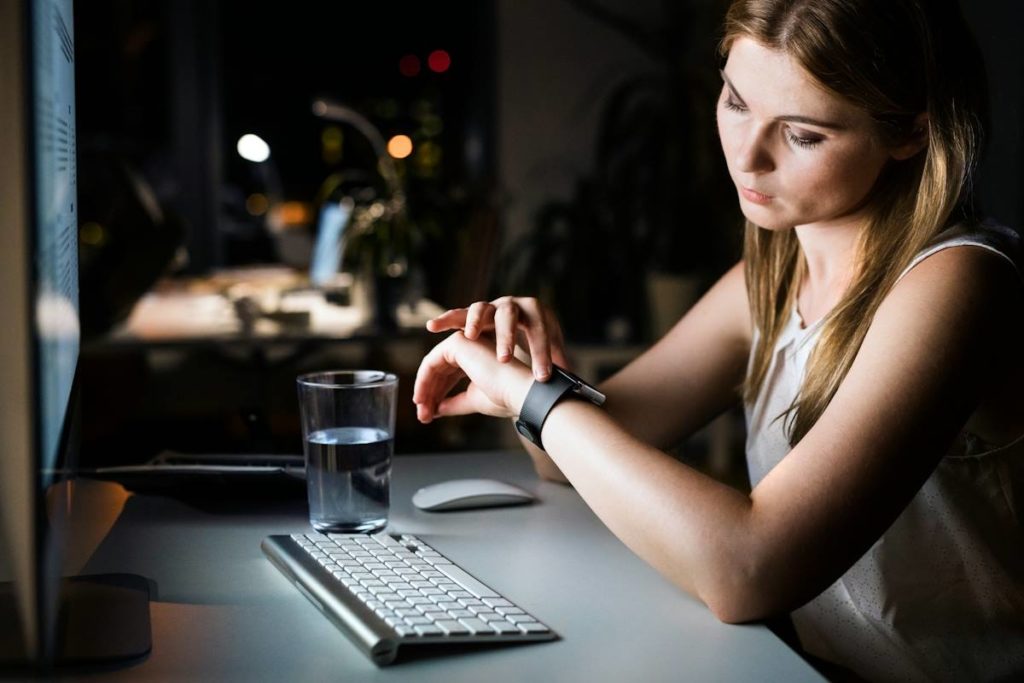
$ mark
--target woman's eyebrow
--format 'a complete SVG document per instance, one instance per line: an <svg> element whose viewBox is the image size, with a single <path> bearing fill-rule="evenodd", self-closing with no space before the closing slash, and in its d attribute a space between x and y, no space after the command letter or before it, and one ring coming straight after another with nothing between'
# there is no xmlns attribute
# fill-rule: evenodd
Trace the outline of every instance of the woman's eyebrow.
<svg viewBox="0 0 1024 683"><path fill-rule="evenodd" d="M841 123L822 120L800 115L784 115L775 117L775 121L798 123L820 127L833 130L842 130L847 127ZM730 92L731 96L742 106L747 106L728 77L725 73L724 69L720 69L720 74Z"/></svg>
<svg viewBox="0 0 1024 683"><path fill-rule="evenodd" d="M746 104L742 97L740 96L728 77L725 73L724 69L720 69L719 72L722 78L730 92L732 97L741 105L746 106Z"/></svg>

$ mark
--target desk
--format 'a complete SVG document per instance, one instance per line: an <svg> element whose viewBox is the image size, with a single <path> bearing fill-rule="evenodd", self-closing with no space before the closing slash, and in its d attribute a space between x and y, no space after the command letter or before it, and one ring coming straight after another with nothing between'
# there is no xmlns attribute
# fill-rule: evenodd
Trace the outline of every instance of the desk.
<svg viewBox="0 0 1024 683"><path fill-rule="evenodd" d="M159 593L152 605L153 651L141 665L102 676L103 680L375 681L382 680L429 681L821 681L820 676L762 625L723 625L702 605L658 575L611 534L571 488L538 480L523 452L482 452L398 457L394 465L391 529L418 535L473 574L542 619L562 636L559 641L409 660L378 670L263 557L259 545L265 535L308 531L304 500L292 499L264 505L255 500L245 512L208 512L167 497L133 495L118 520L82 572L135 572L156 581ZM443 479L474 476L502 478L536 492L541 501L531 506L433 514L413 509L409 498L418 487Z"/></svg>
<svg viewBox="0 0 1024 683"><path fill-rule="evenodd" d="M88 466L139 464L163 452L288 453L301 448L298 407L295 397L295 377L303 373L340 368L382 367L400 377L398 423L407 451L445 450L476 423L462 418L444 428L417 423L411 398L414 377L421 359L441 338L426 331L424 323L444 310L426 298L396 306L397 329L382 329L373 321L365 294L353 285L350 306L334 305L323 292L300 289L304 278L288 268L236 269L203 278L161 281L135 305L127 320L107 335L83 342L79 368L82 390L82 464ZM243 299L265 313L241 315L235 303Z"/></svg>

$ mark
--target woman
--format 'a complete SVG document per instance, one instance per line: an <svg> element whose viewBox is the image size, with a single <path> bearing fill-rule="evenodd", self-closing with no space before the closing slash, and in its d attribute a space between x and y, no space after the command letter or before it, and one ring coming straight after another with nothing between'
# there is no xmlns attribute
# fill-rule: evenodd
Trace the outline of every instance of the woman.
<svg viewBox="0 0 1024 683"><path fill-rule="evenodd" d="M718 123L722 146L747 224L744 256L659 343L600 387L608 397L604 407L569 399L556 404L543 424L543 450L527 445L541 476L570 482L610 529L635 552L729 623L790 613L805 650L872 680L996 679L1024 675L1024 559L1020 515L1024 478L1024 330L1014 234L973 220L970 190L986 101L978 53L955 3L948 0L736 0L726 16ZM532 384L567 362L557 321L533 299L505 297L447 312L427 325L432 331L457 330L424 358L413 392L420 420L472 412L517 417ZM747 495L708 478L663 453L742 397L748 418L747 458L753 490ZM529 346L533 371L512 356L517 333ZM471 380L465 392L447 396L465 375Z"/></svg>

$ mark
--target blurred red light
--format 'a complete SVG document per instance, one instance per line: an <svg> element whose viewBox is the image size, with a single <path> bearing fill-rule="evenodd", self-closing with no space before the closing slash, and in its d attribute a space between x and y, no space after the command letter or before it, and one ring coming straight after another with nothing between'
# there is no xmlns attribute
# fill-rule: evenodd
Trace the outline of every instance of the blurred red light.
<svg viewBox="0 0 1024 683"><path fill-rule="evenodd" d="M436 73L443 73L448 70L451 64L451 59L449 54L443 50L436 50L431 52L427 60L429 68Z"/></svg>
<svg viewBox="0 0 1024 683"><path fill-rule="evenodd" d="M402 57L399 62L399 70L402 75L406 77L413 77L419 74L421 68L419 58L414 55L410 54Z"/></svg>

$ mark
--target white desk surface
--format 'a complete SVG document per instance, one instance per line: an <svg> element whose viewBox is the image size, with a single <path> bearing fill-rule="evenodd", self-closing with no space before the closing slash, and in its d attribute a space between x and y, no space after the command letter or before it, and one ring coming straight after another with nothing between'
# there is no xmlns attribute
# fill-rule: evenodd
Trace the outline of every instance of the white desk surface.
<svg viewBox="0 0 1024 683"><path fill-rule="evenodd" d="M723 625L703 606L648 567L607 530L571 488L538 480L524 452L486 452L397 457L393 473L391 530L418 535L474 575L545 621L562 637L555 642L486 649L409 660L378 670L263 557L259 545L265 535L308 531L305 501L297 497L281 501L252 502L233 511L205 511L170 497L134 494L82 573L127 572L140 574L156 582L158 593L151 606L153 651L140 665L82 680L141 681L516 681L821 681L821 676L762 625ZM516 483L536 493L541 500L532 506L431 514L412 508L410 496L421 485L459 477L493 477Z"/></svg>

